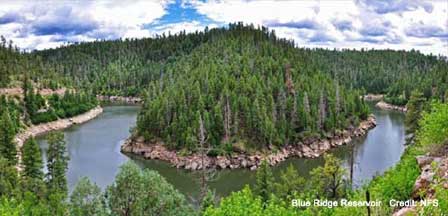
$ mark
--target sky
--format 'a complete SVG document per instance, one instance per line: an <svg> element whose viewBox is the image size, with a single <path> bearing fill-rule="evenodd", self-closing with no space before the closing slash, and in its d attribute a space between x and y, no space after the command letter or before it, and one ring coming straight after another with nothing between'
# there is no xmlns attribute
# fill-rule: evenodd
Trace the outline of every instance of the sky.
<svg viewBox="0 0 448 216"><path fill-rule="evenodd" d="M85 0L69 0L50 1L0 0L0 34L23 50L38 50L57 47L69 43L85 41L151 37L161 33L172 34L183 30L187 32L202 31L207 25L209 28L226 26L228 23L241 21L248 24L262 25L274 30L279 37L293 39L298 47L316 47L334 49L359 49L364 48L406 50L414 49L426 54L448 56L448 0L435 0L431 1L417 0L311 0L291 1L251 0L211 1L189 0L133 1L127 0L116 1L110 0L89 1Z"/></svg>

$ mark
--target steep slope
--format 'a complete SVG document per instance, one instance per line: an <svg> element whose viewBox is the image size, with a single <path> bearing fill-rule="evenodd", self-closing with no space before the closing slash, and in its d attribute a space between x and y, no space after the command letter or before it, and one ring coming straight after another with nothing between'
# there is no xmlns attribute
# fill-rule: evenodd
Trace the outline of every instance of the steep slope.
<svg viewBox="0 0 448 216"><path fill-rule="evenodd" d="M174 62L167 63L165 72L160 74L160 78L150 83L145 104L138 119L137 133L144 136L146 140L162 140L170 149L185 149L189 151L196 151L201 143L206 143L219 152L231 152L235 147L241 150L262 149L296 143L300 140L325 134L330 135L340 129L357 125L360 119L367 119L368 109L360 97L360 92L344 88L326 74L318 71L301 70L306 64L291 43L276 38L274 34L241 26L231 26L229 32L203 44L195 49L188 55L181 56Z"/></svg>

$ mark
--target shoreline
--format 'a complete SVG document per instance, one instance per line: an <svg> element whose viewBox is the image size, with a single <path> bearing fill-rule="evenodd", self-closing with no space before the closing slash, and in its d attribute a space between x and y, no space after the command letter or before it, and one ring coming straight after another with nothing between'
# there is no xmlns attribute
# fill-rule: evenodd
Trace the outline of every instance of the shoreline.
<svg viewBox="0 0 448 216"><path fill-rule="evenodd" d="M20 132L13 138L16 144L17 149L18 161L19 166L21 166L21 150L25 141L31 137L35 137L52 131L64 129L72 126L78 124L84 123L93 119L103 112L103 108L100 106L98 106L86 112L70 118L61 119L54 121L31 126Z"/></svg>
<svg viewBox="0 0 448 216"><path fill-rule="evenodd" d="M379 101L383 100L384 96L383 94L369 94L371 93L367 94L363 96L362 96L365 101Z"/></svg>
<svg viewBox="0 0 448 216"><path fill-rule="evenodd" d="M115 96L97 95L96 97L98 101L103 102L115 104L124 104L133 105L142 104L143 102L143 100L141 98L137 97L133 97Z"/></svg>
<svg viewBox="0 0 448 216"><path fill-rule="evenodd" d="M399 106L390 104L383 101L379 101L375 106L381 109L386 110L393 110L403 112L407 112L407 107L405 106Z"/></svg>
<svg viewBox="0 0 448 216"><path fill-rule="evenodd" d="M290 157L297 157L314 158L318 157L332 148L346 144L352 141L353 138L365 135L368 131L376 126L376 120L374 116L370 115L367 120L361 122L357 128L349 131L347 130L335 135L331 138L315 139L297 143L297 145L288 145L274 152L267 154L258 153L250 155L241 153L230 156L220 156L214 157L206 156L204 159L204 166L208 169L228 169L247 168L251 170L255 170L260 166L263 158L272 166L277 164L285 160ZM159 160L167 162L178 168L189 170L202 170L201 155L197 153L186 156L180 156L177 151L167 150L162 143L152 144L147 144L141 137L134 139L130 137L121 145L121 152L133 154L141 156L145 159L150 160Z"/></svg>

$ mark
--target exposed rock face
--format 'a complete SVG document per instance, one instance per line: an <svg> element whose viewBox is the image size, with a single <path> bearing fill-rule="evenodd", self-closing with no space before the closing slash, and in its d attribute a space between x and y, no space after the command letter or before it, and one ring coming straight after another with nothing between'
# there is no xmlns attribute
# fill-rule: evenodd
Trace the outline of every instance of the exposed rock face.
<svg viewBox="0 0 448 216"><path fill-rule="evenodd" d="M383 99L384 97L384 95L380 94L368 94L366 95L362 98L366 101L379 101Z"/></svg>
<svg viewBox="0 0 448 216"><path fill-rule="evenodd" d="M372 114L366 121L361 122L359 126L349 131L343 131L330 138L320 139L314 138L292 145L288 145L278 150L274 153L267 154L257 153L253 155L249 155L242 153L237 153L232 156L205 157L203 167L208 168L224 169L247 168L253 171L260 166L262 160L265 158L270 165L274 165L283 161L289 157L306 157L313 158L318 157L330 149L351 142L353 137L357 137L365 135L370 129L376 126L376 122L375 118ZM190 170L202 169L202 160L200 154L195 154L187 156L179 156L176 151L171 151L165 148L162 142L156 142L146 143L143 138L138 138L134 139L130 138L121 146L121 151L140 155L147 159L159 159L171 163L178 168L182 168Z"/></svg>
<svg viewBox="0 0 448 216"><path fill-rule="evenodd" d="M0 88L0 95L15 96L23 97L23 89L21 88ZM54 90L50 89L37 89L37 90L41 95L46 96L54 94L63 95L65 94L66 88L61 88L59 89Z"/></svg>
<svg viewBox="0 0 448 216"><path fill-rule="evenodd" d="M412 198L415 199L432 198L434 194L434 190L429 186L435 182L435 174L444 182L444 186L448 184L448 157L441 157L421 156L417 156L417 161L421 170L421 174L417 179L414 185L414 188ZM445 188L448 189L448 187Z"/></svg>
<svg viewBox="0 0 448 216"><path fill-rule="evenodd" d="M141 98L136 97L132 97L114 96L109 96L97 95L97 99L100 101L112 102L113 103L131 104L140 104L143 102Z"/></svg>
<svg viewBox="0 0 448 216"><path fill-rule="evenodd" d="M438 157L434 157L425 155L423 156L417 156L416 159L419 166L421 170L421 174L416 180L413 191L412 196L412 200L430 200L434 199L434 195L435 191L432 189L432 185L437 183L441 185L444 189L448 190L448 156ZM401 208L392 215L396 216L417 215L418 209L420 206L418 201L416 206Z"/></svg>
<svg viewBox="0 0 448 216"><path fill-rule="evenodd" d="M18 149L18 153L19 165L21 162L21 157L20 150L25 142L28 138L37 136L55 130L59 130L64 129L76 124L80 124L88 121L96 117L103 112L103 109L99 106L85 113L70 118L64 119L60 119L55 121L32 126L28 128L24 131L17 134L14 139L16 143Z"/></svg>
<svg viewBox="0 0 448 216"><path fill-rule="evenodd" d="M387 102L381 101L377 103L376 106L377 107L381 109L390 110L394 110L402 112L407 112L407 107L398 106L386 103Z"/></svg>

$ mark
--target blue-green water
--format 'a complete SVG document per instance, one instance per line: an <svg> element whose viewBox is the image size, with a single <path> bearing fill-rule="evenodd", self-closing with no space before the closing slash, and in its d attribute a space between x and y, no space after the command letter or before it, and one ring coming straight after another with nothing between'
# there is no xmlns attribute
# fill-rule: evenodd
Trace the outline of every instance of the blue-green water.
<svg viewBox="0 0 448 216"><path fill-rule="evenodd" d="M165 162L152 160L146 160L136 157L131 157L120 153L120 147L122 143L130 134L130 130L135 124L139 106L109 106L104 108L104 113L89 122L69 128L64 131L70 160L67 175L70 190L74 187L80 177L86 176L103 188L112 183L120 165L129 160L133 160L142 167L156 170L180 191L190 197L195 197L199 192L199 185L197 173L174 168ZM377 119L377 126L364 137L354 140L354 163L353 176L355 185L359 185L364 181L368 181L374 176L383 172L397 162L403 152L405 140L404 125L404 114L396 112L372 109ZM240 189L246 184L253 184L255 180L255 172L243 169L227 170L218 171L214 179L210 184L211 188L215 190L218 196L223 196ZM313 168L324 163L322 158L311 159L299 158L291 158L273 168L275 175L279 175L281 171L287 168L289 164L293 164L302 175L306 175ZM344 160L344 165L348 167L351 156L350 146L342 146L331 150L335 155ZM39 137L38 141L41 147L44 158L46 161L46 150L48 146L44 137Z"/></svg>

